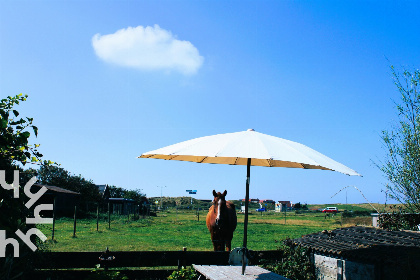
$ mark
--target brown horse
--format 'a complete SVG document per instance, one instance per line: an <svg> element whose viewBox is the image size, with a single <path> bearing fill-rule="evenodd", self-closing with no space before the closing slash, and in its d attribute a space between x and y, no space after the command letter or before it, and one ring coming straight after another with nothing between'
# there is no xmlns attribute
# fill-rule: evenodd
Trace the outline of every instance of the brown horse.
<svg viewBox="0 0 420 280"><path fill-rule="evenodd" d="M235 208L234 204L224 199L227 193L226 189L222 194L213 190L214 199L213 204L210 208L206 218L206 223L211 235L211 239L213 243L214 251L224 251L226 245L226 251L231 251L231 241L233 237L233 233L236 228L237 224L237 220Z"/></svg>

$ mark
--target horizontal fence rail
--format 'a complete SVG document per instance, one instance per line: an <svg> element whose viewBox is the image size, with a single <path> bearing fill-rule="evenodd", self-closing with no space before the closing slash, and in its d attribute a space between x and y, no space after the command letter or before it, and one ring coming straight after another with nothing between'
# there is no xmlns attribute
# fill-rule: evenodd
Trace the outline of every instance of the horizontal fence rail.
<svg viewBox="0 0 420 280"><path fill-rule="evenodd" d="M116 251L114 252L110 251L108 256L115 257L108 261L100 259L102 252L43 252L35 262L36 269L58 269L81 268L95 268L97 264L111 268L122 267L148 267L171 266L189 266L193 264L202 265L227 265L229 258L229 252L197 251L124 251L126 252ZM273 251L250 251L251 261L256 261L259 259L278 259L280 252L274 249Z"/></svg>

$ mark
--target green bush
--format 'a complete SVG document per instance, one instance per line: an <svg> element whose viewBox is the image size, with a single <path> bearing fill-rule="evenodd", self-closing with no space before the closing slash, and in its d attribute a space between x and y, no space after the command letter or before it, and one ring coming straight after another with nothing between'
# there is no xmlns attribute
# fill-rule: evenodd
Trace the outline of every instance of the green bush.
<svg viewBox="0 0 420 280"><path fill-rule="evenodd" d="M400 207L390 207L394 211L391 213L384 213L380 214L379 219L379 226L384 229L393 230L412 230L416 231L419 230L418 226L420 223L420 214L415 214L407 213Z"/></svg>
<svg viewBox="0 0 420 280"><path fill-rule="evenodd" d="M112 271L96 270L92 270L90 275L85 279L88 280L128 280L129 278L120 272L116 271Z"/></svg>
<svg viewBox="0 0 420 280"><path fill-rule="evenodd" d="M260 264L264 268L278 274L290 279L299 280L311 280L315 279L315 269L310 257L310 251L307 249L300 246L296 246L291 239L286 239L283 245L278 248L281 252L281 256L278 260L272 261L266 261L262 260Z"/></svg>
<svg viewBox="0 0 420 280"><path fill-rule="evenodd" d="M198 279L198 276L196 272L192 267L188 267L188 268L183 267L179 270L177 270L172 273L168 278L170 280L176 280L180 279L193 280Z"/></svg>
<svg viewBox="0 0 420 280"><path fill-rule="evenodd" d="M358 211L360 210L352 211L348 211L344 210L346 211L342 212L342 217L355 217L366 216L370 216L371 214L371 212L369 211Z"/></svg>

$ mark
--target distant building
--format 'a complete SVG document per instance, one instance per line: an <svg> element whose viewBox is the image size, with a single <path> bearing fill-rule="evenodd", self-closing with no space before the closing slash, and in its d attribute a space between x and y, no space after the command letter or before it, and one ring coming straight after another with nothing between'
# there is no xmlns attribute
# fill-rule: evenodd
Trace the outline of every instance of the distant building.
<svg viewBox="0 0 420 280"><path fill-rule="evenodd" d="M110 199L110 193L109 189L107 185L95 185L98 187L98 191L102 199L107 200L109 197Z"/></svg>
<svg viewBox="0 0 420 280"><path fill-rule="evenodd" d="M283 204L287 205L286 206L286 207L290 207L288 208L292 207L292 202L290 201L278 201L278 203Z"/></svg>
<svg viewBox="0 0 420 280"><path fill-rule="evenodd" d="M252 203L259 203L260 201L258 198L256 199L249 199L249 202ZM241 202L245 202L245 199L240 199Z"/></svg>
<svg viewBox="0 0 420 280"><path fill-rule="evenodd" d="M288 211L286 210L292 207L292 205L291 201L277 201L279 202L275 204L275 211L277 212Z"/></svg>
<svg viewBox="0 0 420 280"><path fill-rule="evenodd" d="M122 197L111 197L110 191L108 185L96 185L99 193L102 199L101 207L102 211L108 211L108 204L110 213L115 214L123 215L139 213L137 214L143 214L148 213L150 207L150 203L146 197L141 197L138 201Z"/></svg>
<svg viewBox="0 0 420 280"><path fill-rule="evenodd" d="M43 187L47 188L47 192L42 195L38 202L41 204L55 204L55 214L58 216L72 216L74 213L74 207L79 204L80 193L72 191L62 188L54 186L44 185L38 184L34 184L32 187L37 189L37 191ZM46 211L41 214L52 218L52 211Z"/></svg>
<svg viewBox="0 0 420 280"><path fill-rule="evenodd" d="M110 213L122 215L132 214L136 213L138 208L135 202L136 201L132 199L122 198L109 198L108 200L110 204L111 208L110 210L112 212Z"/></svg>
<svg viewBox="0 0 420 280"><path fill-rule="evenodd" d="M264 204L275 204L275 201L273 200L268 199L266 200L260 200L259 203Z"/></svg>

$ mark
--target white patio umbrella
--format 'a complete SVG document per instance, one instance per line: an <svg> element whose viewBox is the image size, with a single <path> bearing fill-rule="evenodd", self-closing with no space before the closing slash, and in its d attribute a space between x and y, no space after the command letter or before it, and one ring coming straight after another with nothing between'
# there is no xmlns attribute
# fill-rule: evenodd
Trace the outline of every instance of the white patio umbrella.
<svg viewBox="0 0 420 280"><path fill-rule="evenodd" d="M244 236L243 247L246 252L247 245L248 206L249 196L250 172L250 166L283 167L310 169L316 169L336 171L348 175L362 176L357 172L306 146L299 143L257 132L252 129L246 131L202 137L182 142L142 154L139 158L153 158L169 160L187 161L201 163L225 164L234 165L247 165L247 171L245 205ZM243 274L245 268L243 263Z"/></svg>

